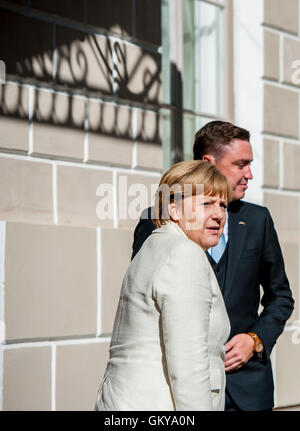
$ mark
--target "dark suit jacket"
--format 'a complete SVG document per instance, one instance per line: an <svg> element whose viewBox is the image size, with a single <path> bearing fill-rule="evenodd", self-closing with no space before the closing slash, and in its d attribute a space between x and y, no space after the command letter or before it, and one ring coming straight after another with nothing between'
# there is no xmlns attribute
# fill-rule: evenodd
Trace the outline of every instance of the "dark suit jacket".
<svg viewBox="0 0 300 431"><path fill-rule="evenodd" d="M240 333L255 332L262 339L264 346L264 351L261 357L255 354L246 365L234 372L227 373L226 389L241 410L262 410L272 408L274 404L273 395L274 389L270 355L273 347L284 328L285 323L292 313L294 303L288 280L286 276L282 254L272 219L267 208L242 201L234 201L228 206L229 228L227 269L223 295L231 326L231 333L229 339ZM155 225L150 218L145 217L150 214L150 209L146 209L134 233L133 258L145 240L155 230ZM263 310L259 316L258 311L260 300L260 284L263 289L262 304Z"/></svg>

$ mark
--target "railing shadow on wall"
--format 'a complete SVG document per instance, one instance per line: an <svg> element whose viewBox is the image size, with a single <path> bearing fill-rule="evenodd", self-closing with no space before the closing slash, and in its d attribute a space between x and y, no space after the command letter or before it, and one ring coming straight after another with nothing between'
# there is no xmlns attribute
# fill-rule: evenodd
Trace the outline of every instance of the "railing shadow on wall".
<svg viewBox="0 0 300 431"><path fill-rule="evenodd" d="M0 34L1 58L6 64L8 82L14 82L19 84L12 98L10 87L5 85L0 90L0 115L27 121L31 117L34 123L38 123L83 130L88 118L88 129L105 136L109 136L127 140L132 138L132 107L137 106L145 107L150 106L158 113L161 102L161 56L153 50L145 49L114 37L86 32L49 21L42 20L2 8L0 3L1 25ZM147 125L147 110L141 109L135 138L142 142L161 143L159 115L154 115L151 130ZM83 96L87 100L99 103L97 118L90 122L88 108L78 110L77 96ZM26 84L33 85L35 89L33 109L30 114L26 93ZM129 108L124 125L124 115L121 115L121 106ZM72 2L73 8L80 7L81 2ZM51 13L55 10L55 1L51 1ZM72 16L79 17L79 12L74 10ZM62 6L57 9L63 17ZM27 3L20 1L15 3L21 4ZM108 23L115 27L116 23ZM31 2L32 8L36 2ZM66 2L66 8L71 6ZM113 107L108 105L113 101Z"/></svg>

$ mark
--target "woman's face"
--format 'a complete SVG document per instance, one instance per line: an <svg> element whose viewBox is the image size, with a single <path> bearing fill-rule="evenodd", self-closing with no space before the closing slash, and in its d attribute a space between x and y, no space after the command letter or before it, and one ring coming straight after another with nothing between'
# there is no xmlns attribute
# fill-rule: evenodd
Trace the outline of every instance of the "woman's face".
<svg viewBox="0 0 300 431"><path fill-rule="evenodd" d="M218 196L211 196L200 194L199 195L191 196L184 198L181 205L175 204L173 208L175 212L171 213L171 219L176 222L189 238L198 244L205 250L216 245L222 234L226 218L226 213L227 201L222 197Z"/></svg>

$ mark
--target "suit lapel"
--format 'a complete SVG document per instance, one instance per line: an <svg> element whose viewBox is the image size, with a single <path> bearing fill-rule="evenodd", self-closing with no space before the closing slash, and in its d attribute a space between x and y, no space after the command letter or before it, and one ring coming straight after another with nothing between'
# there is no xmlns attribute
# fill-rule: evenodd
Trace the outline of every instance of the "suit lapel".
<svg viewBox="0 0 300 431"><path fill-rule="evenodd" d="M241 254L244 247L247 233L247 223L244 215L243 214L243 202L241 201L231 203L228 209L228 236L229 240L227 268L226 274L224 296L225 302L230 293L234 276L235 276Z"/></svg>

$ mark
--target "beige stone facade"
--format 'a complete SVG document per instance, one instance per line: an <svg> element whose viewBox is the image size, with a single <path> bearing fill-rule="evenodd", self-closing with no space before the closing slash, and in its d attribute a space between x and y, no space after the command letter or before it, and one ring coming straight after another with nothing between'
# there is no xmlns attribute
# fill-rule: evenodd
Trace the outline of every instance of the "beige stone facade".
<svg viewBox="0 0 300 431"><path fill-rule="evenodd" d="M143 203L144 207L150 205L155 187L172 154L181 154L169 146L166 136L174 137L170 113L180 98L177 93L167 108L163 82L162 33L166 18L161 12L162 2L158 0L121 0L35 1L19 0L2 2L0 8L0 58L6 65L6 83L0 86L0 322L5 324L5 336L0 348L0 409L7 410L93 410L97 391L107 361L110 337L122 280L130 260L134 229L142 209L135 204L139 184L145 186L148 200ZM257 111L261 112L261 137L262 173L259 188L263 196L262 204L270 209L278 233L295 302L295 310L273 352L276 408L297 410L300 405L298 358L300 353L295 322L299 320L300 148L300 72L300 0L258 0L264 7L264 19L258 23L263 42L258 52L263 70L257 81L262 93ZM205 7L220 5L227 15L224 38L227 42L225 72L224 110L215 113L199 112L201 104L190 106L185 111L185 124L202 124L216 117L234 121L235 98L233 89L235 85L234 24L238 0L201 0ZM111 207L106 206L107 218L98 217L104 192L102 186L112 193ZM171 53L178 68L171 71L178 74L184 69L183 56L179 49ZM193 136L195 130L184 130L184 136ZM118 187L125 177L127 190ZM128 207L132 208L134 216L128 219ZM175 33L183 27L175 22ZM194 122L192 115L200 117L200 122ZM191 154L191 144L187 146L186 153ZM181 75L175 83L182 86Z"/></svg>
<svg viewBox="0 0 300 431"><path fill-rule="evenodd" d="M286 326L285 331L279 339L273 353L274 360L273 365L276 388L276 404L278 409L291 410L300 408L299 377L299 368L297 364L300 348L297 338L297 322L299 318L299 247L300 231L299 196L300 188L299 179L300 157L299 112L299 83L297 77L297 63L300 59L299 4L298 0L283 2L276 0L265 0L263 29L264 35L264 131L264 204L269 208L274 220L285 260L286 268L295 301L295 309Z"/></svg>
<svg viewBox="0 0 300 431"><path fill-rule="evenodd" d="M129 188L137 183L146 186L150 196L151 184L157 185L163 166L160 106L162 101L161 52L160 1L146 1L142 9L131 1L32 1L30 5L25 1L7 1L0 9L1 31L1 59L6 63L6 83L0 85L0 321L5 323L5 334L0 345L0 410L93 410L99 385L107 362L110 337L123 277L130 261L134 229L143 208L136 208L136 218L128 220L126 201L134 201L134 195L127 196ZM102 219L97 211L104 196L101 186L109 187L112 194L111 208L107 208L107 217ZM126 180L128 189L117 190L120 177Z"/></svg>

